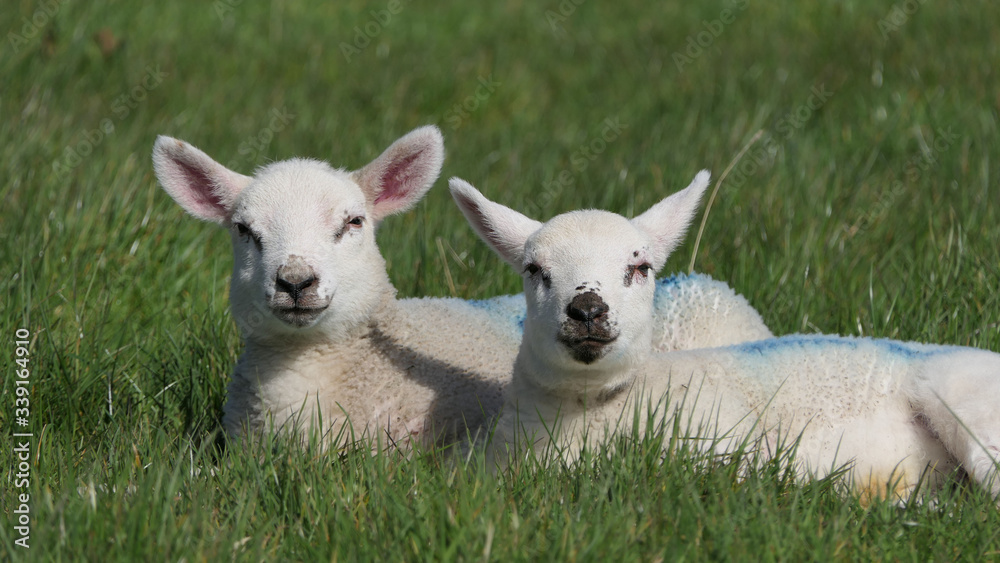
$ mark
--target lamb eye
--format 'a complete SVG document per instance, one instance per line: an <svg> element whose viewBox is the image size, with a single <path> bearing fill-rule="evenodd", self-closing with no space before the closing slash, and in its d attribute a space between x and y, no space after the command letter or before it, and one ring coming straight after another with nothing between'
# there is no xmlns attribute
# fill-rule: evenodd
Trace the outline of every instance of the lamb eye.
<svg viewBox="0 0 1000 563"><path fill-rule="evenodd" d="M236 223L235 225L238 235L245 240L244 241L249 243L252 240L257 248L261 250L261 239L255 232L246 225L242 223Z"/></svg>
<svg viewBox="0 0 1000 563"><path fill-rule="evenodd" d="M643 279L647 278L651 270L651 265L647 263L636 265L629 265L626 269L626 275L624 281L626 287L630 286L635 279L643 278Z"/></svg>
<svg viewBox="0 0 1000 563"><path fill-rule="evenodd" d="M543 285L546 289L551 287L551 280L549 272L545 271L536 264L534 263L530 263L525 267L524 272L528 273L530 277L534 278L535 276L539 274Z"/></svg>
<svg viewBox="0 0 1000 563"><path fill-rule="evenodd" d="M359 215L360 216L350 216L345 221L340 229L334 235L335 240L340 241L344 235L351 231L360 229L364 222L365 218Z"/></svg>

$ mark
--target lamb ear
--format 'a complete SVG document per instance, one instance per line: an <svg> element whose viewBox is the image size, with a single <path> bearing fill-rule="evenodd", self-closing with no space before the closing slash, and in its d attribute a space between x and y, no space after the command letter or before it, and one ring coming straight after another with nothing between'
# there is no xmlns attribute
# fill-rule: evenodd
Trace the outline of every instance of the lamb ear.
<svg viewBox="0 0 1000 563"><path fill-rule="evenodd" d="M470 184L458 178L452 178L449 183L451 193L456 203L470 224L480 237L502 258L517 269L523 268L524 245L528 237L540 228L542 224L500 204L490 201Z"/></svg>
<svg viewBox="0 0 1000 563"><path fill-rule="evenodd" d="M444 160L443 136L436 126L425 126L414 130L397 140L376 159L361 169L354 172L354 177L374 211L373 220L377 223L387 216L407 210L423 197L439 176Z"/></svg>
<svg viewBox="0 0 1000 563"><path fill-rule="evenodd" d="M251 182L252 178L233 172L215 161L203 152L186 142L166 136L157 136L152 155L155 173L164 190L182 207L191 214L201 219L224 225L228 222L231 210L239 193Z"/></svg>
<svg viewBox="0 0 1000 563"><path fill-rule="evenodd" d="M651 256L651 264L655 270L661 269L669 256L683 239L688 227L696 212L703 194L709 184L710 174L707 170L702 170L695 177L691 184L683 190L665 198L645 212L632 220L632 224L649 235L652 241Z"/></svg>

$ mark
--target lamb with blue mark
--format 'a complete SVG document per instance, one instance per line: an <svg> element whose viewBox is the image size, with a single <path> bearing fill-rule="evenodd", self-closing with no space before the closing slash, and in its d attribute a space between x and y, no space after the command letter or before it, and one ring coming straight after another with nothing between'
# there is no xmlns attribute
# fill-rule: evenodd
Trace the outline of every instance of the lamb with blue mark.
<svg viewBox="0 0 1000 563"><path fill-rule="evenodd" d="M375 240L375 228L385 218L411 208L437 180L444 158L443 138L436 127L421 127L398 140L367 166L351 172L312 159L294 159L268 164L249 177L226 168L192 145L170 137L158 137L152 154L156 175L167 193L193 216L229 229L234 260L230 297L232 314L245 346L229 382L223 424L229 436L239 436L296 427L303 433L316 431L334 448L360 441L363 447L389 444L405 449L414 444L449 444L476 430L499 410L521 337L525 308L523 296L511 296L476 302L453 299L397 299ZM723 283L700 277L671 287L670 296L690 296L690 303L671 303L657 321L668 334L676 317L697 325L699 319L711 325L693 336L670 336L664 346L698 346L749 340L771 335L754 309ZM726 310L736 331L715 331ZM720 304L717 310L703 310L700 301Z"/></svg>
<svg viewBox="0 0 1000 563"><path fill-rule="evenodd" d="M1000 494L997 465L1000 454L1000 417L994 408L1000 393L1000 355L979 349L859 338L796 335L716 348L656 353L650 343L656 332L651 318L657 285L652 276L680 241L709 181L704 171L690 185L631 221L610 212L588 210L566 213L541 224L489 200L463 180L451 179L452 195L480 237L523 276L528 312L511 382L491 440L485 444L489 458L502 467L533 453L544 459L576 460L582 448L604 443L613 433L646 430L631 425L658 418L666 429L680 408L680 422L698 447L729 455L747 443L756 445L765 457L798 439L795 469L804 476L824 476L849 462L848 480L860 495L908 498L921 479L932 489L959 467L994 495Z"/></svg>

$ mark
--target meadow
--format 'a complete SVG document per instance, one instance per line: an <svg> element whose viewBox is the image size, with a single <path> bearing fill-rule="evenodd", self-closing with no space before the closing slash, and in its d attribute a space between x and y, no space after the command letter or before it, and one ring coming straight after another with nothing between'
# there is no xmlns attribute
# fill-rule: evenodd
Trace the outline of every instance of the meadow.
<svg viewBox="0 0 1000 563"><path fill-rule="evenodd" d="M231 258L227 233L186 216L155 183L149 154L158 133L183 138L243 174L274 160L306 155L357 169L414 126L438 124L448 151L443 177L416 209L382 224L378 239L399 295L480 298L520 291L520 278L480 243L448 196L445 178L462 176L497 201L542 219L570 209L595 206L632 216L685 185L703 167L718 175L745 149L716 195L696 250L697 223L660 275L693 268L727 282L748 298L776 334L824 332L968 345L1000 352L1000 42L996 41L1000 6L988 0L786 3L746 0L675 3L581 0L420 3L403 0L322 3L292 0L143 3L12 0L0 12L0 296L0 428L1 551L12 561L405 560L409 561L534 560L975 560L1000 557L1000 513L990 497L959 480L934 503L861 502L835 478L812 482L796 479L778 462L743 473L738 459L705 460L683 450L661 459L657 438L622 437L611 459L597 453L572 466L492 476L477 459L456 466L435 451L371 456L274 442L221 446L219 427L226 382L241 346L226 304Z"/></svg>

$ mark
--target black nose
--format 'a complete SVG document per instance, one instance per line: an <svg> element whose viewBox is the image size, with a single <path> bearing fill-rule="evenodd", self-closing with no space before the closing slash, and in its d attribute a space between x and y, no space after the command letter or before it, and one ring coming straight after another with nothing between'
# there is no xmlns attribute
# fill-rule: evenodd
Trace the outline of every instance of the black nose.
<svg viewBox="0 0 1000 563"><path fill-rule="evenodd" d="M280 277L276 279L276 285L278 290L289 294L294 301L298 301L303 291L304 290L312 285L316 280L315 276L310 276L304 279L299 279L287 280Z"/></svg>
<svg viewBox="0 0 1000 563"><path fill-rule="evenodd" d="M609 308L600 296L596 293L592 291L576 295L567 307L566 313L572 319L583 322L589 322L601 317L608 312Z"/></svg>
<svg viewBox="0 0 1000 563"><path fill-rule="evenodd" d="M278 269L275 281L276 290L280 292L286 293L296 302L299 300L305 290L317 282L317 278L313 269L301 257L293 255L289 257L289 261Z"/></svg>

